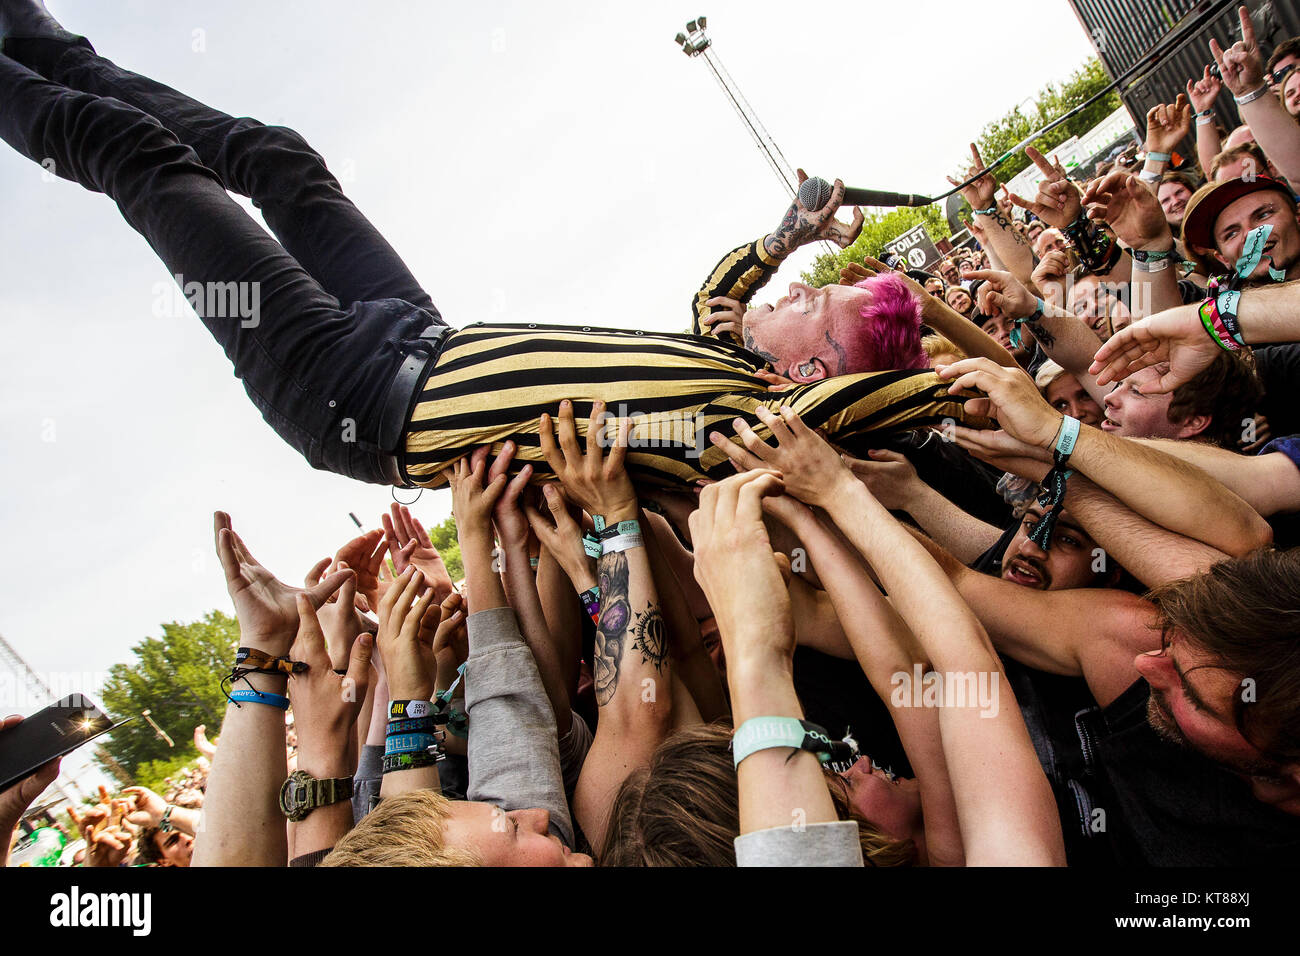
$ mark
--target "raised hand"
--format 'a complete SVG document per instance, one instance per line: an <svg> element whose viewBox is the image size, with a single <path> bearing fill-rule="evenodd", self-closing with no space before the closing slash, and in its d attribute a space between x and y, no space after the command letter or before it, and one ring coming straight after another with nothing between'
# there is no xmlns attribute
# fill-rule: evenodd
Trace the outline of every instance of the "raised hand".
<svg viewBox="0 0 1300 956"><path fill-rule="evenodd" d="M292 659L307 663L307 668L289 681L289 696L292 703L298 742L298 766L318 777L350 774L355 768L347 765L348 740L364 702L370 681L373 639L368 633L358 637L351 647L344 675L337 673L315 610L305 596L300 595L298 601L300 625L290 652Z"/></svg>
<svg viewBox="0 0 1300 956"><path fill-rule="evenodd" d="M713 311L701 318L701 323L707 328L707 333L716 336L731 334L743 340L744 319L747 308L745 304L737 300L723 296L716 296L706 300L705 305L712 308L717 307L719 311Z"/></svg>
<svg viewBox="0 0 1300 956"><path fill-rule="evenodd" d="M762 381L768 386L767 391L784 391L798 384L789 378L770 371L761 370L754 373L753 377Z"/></svg>
<svg viewBox="0 0 1300 956"><path fill-rule="evenodd" d="M425 587L422 572L408 567L381 602L378 643L387 671L391 697L395 700L430 700L434 690L436 663L433 644L437 626L421 625L427 612L433 615L431 623L440 620L440 606L434 604L432 590Z"/></svg>
<svg viewBox="0 0 1300 956"><path fill-rule="evenodd" d="M435 662L435 689L439 691L446 690L455 679L457 668L468 659L468 647L467 618L462 595L453 592L439 604L439 612L436 622L432 614L426 613L420 620L420 631L416 642L423 645L427 640L431 646Z"/></svg>
<svg viewBox="0 0 1300 956"><path fill-rule="evenodd" d="M1038 150L1031 146L1026 148L1026 154L1046 177L1040 184L1036 198L1030 202L1007 191L1007 197L1014 204L1031 212L1050 227L1064 228L1077 220L1082 212L1079 190L1068 179L1064 169L1056 158L1050 164Z"/></svg>
<svg viewBox="0 0 1300 956"><path fill-rule="evenodd" d="M491 515L496 502L505 489L507 483L505 475L499 475L484 487L484 477L487 469L486 460L490 448L482 446L469 456L459 459L452 468L444 469L443 476L448 480L453 492L453 510L458 536L462 541L462 549L466 537L491 537Z"/></svg>
<svg viewBox="0 0 1300 956"><path fill-rule="evenodd" d="M1235 96L1239 97L1256 90L1264 83L1264 65L1248 8L1244 4L1238 9L1242 38L1225 51L1213 37L1208 44L1219 70L1223 82Z"/></svg>
<svg viewBox="0 0 1300 956"><path fill-rule="evenodd" d="M215 755L216 749L215 745L209 741L206 735L206 727L203 723L195 727L193 731L193 742L200 755L210 760Z"/></svg>
<svg viewBox="0 0 1300 956"><path fill-rule="evenodd" d="M123 794L129 795L132 802L132 808L128 813L126 817L127 822L140 827L148 827L157 826L161 820L167 808L167 802L159 795L148 788L136 786L124 788Z"/></svg>
<svg viewBox="0 0 1300 956"><path fill-rule="evenodd" d="M314 607L319 607L340 588L352 572L341 570L330 574L313 587L305 590L285 585L255 560L241 539L232 529L230 517L223 512L215 512L214 519L216 549L226 577L227 588L235 607L243 644L279 657L286 653L298 628L297 595L306 594Z"/></svg>
<svg viewBox="0 0 1300 956"><path fill-rule="evenodd" d="M1008 272L988 270L971 273L970 278L977 281L985 280L978 292L979 309L984 314L994 317L1007 316L1014 319L1026 318L1034 313L1038 307L1036 297Z"/></svg>
<svg viewBox="0 0 1300 956"><path fill-rule="evenodd" d="M1173 104L1158 104L1149 110L1146 118L1147 127L1144 151L1149 152L1172 153L1178 144L1189 134L1192 124L1192 107L1187 96L1180 93Z"/></svg>
<svg viewBox="0 0 1300 956"><path fill-rule="evenodd" d="M790 657L794 648L794 631L785 579L789 573L789 562L778 562L764 525L762 499L782 494L781 479L771 470L754 470L704 487L699 508L690 517L690 527L695 549L695 576L715 613L725 643L729 672L752 661L761 666Z"/></svg>
<svg viewBox="0 0 1300 956"><path fill-rule="evenodd" d="M522 507L520 497L533 473L532 464L525 464L507 484L493 509L493 521L503 547L526 547L530 530L529 523ZM514 442L506 441L502 450L490 467L487 474L488 482L494 481L499 476L508 475L508 470L516 451Z"/></svg>
<svg viewBox="0 0 1300 956"><path fill-rule="evenodd" d="M986 174L981 176L969 185L961 190L961 194L973 209L986 209L996 205L995 199L997 184L991 175ZM963 181L947 176L949 183L955 186L961 182L985 171L986 168L976 144L971 143L970 148L973 161L973 165L969 167Z"/></svg>
<svg viewBox="0 0 1300 956"><path fill-rule="evenodd" d="M1058 307L1063 307L1065 303L1065 280L1071 269L1071 261L1068 253L1060 250L1053 250L1045 255L1033 271L1031 279L1047 302Z"/></svg>
<svg viewBox="0 0 1300 956"><path fill-rule="evenodd" d="M866 460L845 456L844 460L849 469L868 489L885 508L892 511L907 511L912 503L915 492L921 489L923 485L914 467L903 454L887 449L871 449Z"/></svg>
<svg viewBox="0 0 1300 956"><path fill-rule="evenodd" d="M322 627L333 666L338 669L346 668L354 642L359 635L373 629L371 623L358 609L357 576L352 574L344 580L337 595L329 600L319 611L318 619ZM326 567L345 572L350 570L345 562L323 559L306 574L305 582L308 587L314 586Z"/></svg>
<svg viewBox="0 0 1300 956"><path fill-rule="evenodd" d="M847 468L837 452L822 438L806 426L792 408L782 407L780 417L759 405L755 414L769 429L778 444L774 447L764 442L742 418L734 419L735 433L740 437L748 456L736 454L735 445L716 432L709 435L714 444L722 448L738 467L775 469L782 478L785 491L808 504L823 507L834 493L837 481L849 475Z"/></svg>
<svg viewBox="0 0 1300 956"><path fill-rule="evenodd" d="M578 591L586 590L597 583L591 560L587 555L583 543L583 529L571 514L563 489L557 483L548 483L541 489L549 516L543 513L530 502L525 502L524 509L529 525L542 544L552 555Z"/></svg>
<svg viewBox="0 0 1300 956"><path fill-rule="evenodd" d="M441 555L433 544L427 530L405 505L394 503L390 507L391 516L384 519L385 533L391 535L393 541L415 542L414 546L406 560L424 573L426 580L438 596L439 602L453 591L454 586ZM394 569L399 575L405 568L405 564L399 566L395 564Z"/></svg>
<svg viewBox="0 0 1300 956"><path fill-rule="evenodd" d="M954 442L980 460L1004 471L1039 482L1044 478L1052 466L1052 454L1039 446L1034 446L1013 437L1004 430L974 429L957 425L953 430Z"/></svg>
<svg viewBox="0 0 1300 956"><path fill-rule="evenodd" d="M1214 362L1221 349L1207 334L1200 320L1196 304L1166 310L1135 322L1114 334L1097 352L1089 369L1100 386L1119 381L1133 372L1162 363L1168 363L1168 370L1163 372L1155 383L1147 385L1142 391L1146 394L1156 394L1168 392L1189 381Z"/></svg>
<svg viewBox="0 0 1300 956"><path fill-rule="evenodd" d="M956 394L967 389L979 389L988 397L967 399L966 409L974 414L995 418L1012 437L1038 447L1052 448L1063 418L1042 397L1032 379L1022 370L1000 366L985 358L971 358L937 369L940 379L950 381L949 394Z"/></svg>
<svg viewBox="0 0 1300 956"><path fill-rule="evenodd" d="M834 218L843 200L844 184L838 178L833 185L830 200L819 210L808 210L796 195L777 228L764 239L764 247L770 255L783 258L801 246L820 239L831 241L844 248L857 239L864 222L864 216L860 209L855 209L853 220L850 224L839 223ZM808 178L803 170L798 170L798 181L801 185Z"/></svg>
<svg viewBox="0 0 1300 956"><path fill-rule="evenodd" d="M351 540L338 551L335 557L336 566L350 568L356 574L356 590L363 597L364 610L374 611L390 583L383 574L385 558L388 552L388 543L382 530L376 529L362 534Z"/></svg>
<svg viewBox="0 0 1300 956"><path fill-rule="evenodd" d="M558 446L549 415L543 414L539 422L541 452L563 485L568 497L593 516L600 515L608 521L615 515L617 520L632 519L637 513L637 501L634 487L624 467L627 450L631 419L622 419L614 445L606 456L601 445L609 440L608 420L603 402L594 402L588 424L585 455L578 443L572 402L561 402L558 424Z"/></svg>
<svg viewBox="0 0 1300 956"><path fill-rule="evenodd" d="M1217 75L1213 74L1208 65L1204 69L1203 77L1196 81L1188 79L1186 89L1186 94L1197 114L1212 109L1215 102L1222 88L1222 84Z"/></svg>
<svg viewBox="0 0 1300 956"><path fill-rule="evenodd" d="M1105 220L1122 243L1132 248L1156 251L1173 249L1173 237L1156 196L1133 174L1117 169L1090 184L1083 197L1091 218Z"/></svg>
<svg viewBox="0 0 1300 956"><path fill-rule="evenodd" d="M121 818L109 802L108 806L101 803L80 817L69 809L69 815L78 826L87 845L84 866L89 867L117 867L124 863L130 852L133 840L132 834L121 825Z"/></svg>

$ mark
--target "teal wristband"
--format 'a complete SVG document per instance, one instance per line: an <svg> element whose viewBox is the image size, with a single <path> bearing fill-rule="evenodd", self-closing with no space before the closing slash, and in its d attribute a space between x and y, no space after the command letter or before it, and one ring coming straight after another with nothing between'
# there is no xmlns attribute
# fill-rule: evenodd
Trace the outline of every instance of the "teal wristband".
<svg viewBox="0 0 1300 956"><path fill-rule="evenodd" d="M619 521L615 526L606 526L598 531L597 538L602 541L621 535L641 535L641 530L638 519Z"/></svg>
<svg viewBox="0 0 1300 956"><path fill-rule="evenodd" d="M973 209L974 214L990 216L990 217L994 216L998 212L998 208L996 204L985 209Z"/></svg>
<svg viewBox="0 0 1300 956"><path fill-rule="evenodd" d="M842 741L833 740L825 729L813 723L791 717L756 717L746 721L736 730L732 740L734 766L738 767L745 758L760 750L774 748L788 748L813 752L823 764L837 761L850 763L857 755L857 745L848 738Z"/></svg>
<svg viewBox="0 0 1300 956"><path fill-rule="evenodd" d="M1144 159L1159 162L1169 162L1172 157L1170 153L1155 151L1149 151Z"/></svg>
<svg viewBox="0 0 1300 956"><path fill-rule="evenodd" d="M1063 463L1071 454L1075 446L1080 429L1080 423L1078 419L1065 415L1057 435L1054 447L1058 465Z"/></svg>

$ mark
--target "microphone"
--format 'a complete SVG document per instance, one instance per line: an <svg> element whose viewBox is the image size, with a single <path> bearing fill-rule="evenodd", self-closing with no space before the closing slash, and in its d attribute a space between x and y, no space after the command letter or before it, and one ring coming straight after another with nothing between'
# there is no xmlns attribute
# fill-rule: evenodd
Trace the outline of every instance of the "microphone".
<svg viewBox="0 0 1300 956"><path fill-rule="evenodd" d="M933 201L930 197L918 195L845 187L843 201L845 205L894 207L904 206L915 207L930 205ZM820 177L811 177L799 186L798 199L804 207L813 211L821 209L830 200L832 185Z"/></svg>

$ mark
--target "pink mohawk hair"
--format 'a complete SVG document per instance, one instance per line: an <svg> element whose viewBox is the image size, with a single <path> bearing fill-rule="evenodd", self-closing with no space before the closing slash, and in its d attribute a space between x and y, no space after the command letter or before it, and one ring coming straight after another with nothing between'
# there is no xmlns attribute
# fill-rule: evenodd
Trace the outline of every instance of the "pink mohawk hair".
<svg viewBox="0 0 1300 956"><path fill-rule="evenodd" d="M849 357L853 372L928 369L929 362L921 344L921 304L907 283L895 273L887 272L856 282L854 287L870 291L872 297L859 309L865 332L852 346Z"/></svg>

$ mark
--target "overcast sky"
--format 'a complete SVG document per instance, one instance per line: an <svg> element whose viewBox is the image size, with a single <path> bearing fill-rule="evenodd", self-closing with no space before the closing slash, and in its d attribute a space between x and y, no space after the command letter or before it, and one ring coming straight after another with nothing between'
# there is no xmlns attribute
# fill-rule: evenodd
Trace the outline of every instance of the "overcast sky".
<svg viewBox="0 0 1300 956"><path fill-rule="evenodd" d="M66 27L89 35L100 54L230 112L296 128L325 157L357 204L397 248L450 323L524 321L683 330L689 322L689 299L722 253L775 227L788 200L702 62L686 58L672 40L685 21L704 12L717 53L791 163L849 185L937 193L982 126L1080 65L1092 50L1068 3L981 2L839 3L699 0L698 4L601 2L289 2L285 0L49 0ZM257 558L292 582L355 533L348 511L376 525L390 491L312 470L264 424L195 315L155 316L156 289L167 271L107 199L65 181L43 182L41 169L0 144L0 448L6 476L0 507L0 632L38 672L103 672L167 620L195 620L212 608L231 609L212 548L211 512L225 508ZM451 511L446 492L425 493L415 510L430 525ZM794 259L756 301L774 300L809 258Z"/></svg>

